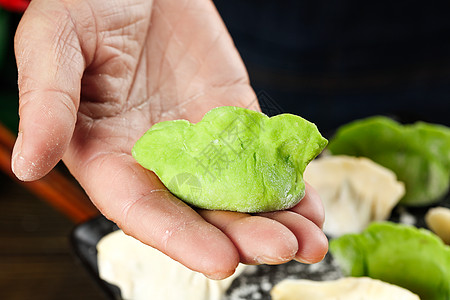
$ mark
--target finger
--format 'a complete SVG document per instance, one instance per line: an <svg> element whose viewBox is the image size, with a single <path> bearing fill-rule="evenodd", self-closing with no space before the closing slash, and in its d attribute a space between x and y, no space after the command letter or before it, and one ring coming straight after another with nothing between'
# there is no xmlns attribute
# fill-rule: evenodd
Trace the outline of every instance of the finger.
<svg viewBox="0 0 450 300"><path fill-rule="evenodd" d="M158 179L155 174L148 171L139 166L130 155L109 153L104 153L92 159L92 160L81 168L71 168L77 159L71 160L64 158L93 201L105 216L117 223L124 232L161 251L191 269L206 274L209 278L221 279L229 276L233 273L239 262L239 255L233 244L224 233L204 220L194 210L171 194Z"/></svg>
<svg viewBox="0 0 450 300"><path fill-rule="evenodd" d="M84 68L84 61L77 35L64 9L54 1L33 1L22 18L15 37L15 47L18 70L19 104L20 121L18 138L13 151L12 168L18 178L26 181L38 179L54 167L61 158L69 143L74 129L79 101L81 79Z"/></svg>
<svg viewBox="0 0 450 300"><path fill-rule="evenodd" d="M297 205L289 210L292 211L303 216L311 221L315 224L320 228L322 228L325 218L324 208L321 200L319 195L312 186L305 182L306 186L306 192L304 197Z"/></svg>
<svg viewBox="0 0 450 300"><path fill-rule="evenodd" d="M296 254L295 259L301 262L308 263L315 263L321 261L328 251L328 241L325 235L317 225L303 216L291 211L280 211L278 212L266 213L260 214L260 215L277 221L289 228L296 237L298 244L298 251Z"/></svg>
<svg viewBox="0 0 450 300"><path fill-rule="evenodd" d="M293 259L298 250L297 240L290 230L280 223L273 220L257 216L251 216L247 214L233 212L200 210L199 213L205 220L214 225L224 232L231 240L239 251L240 261L246 264L279 264L287 262Z"/></svg>

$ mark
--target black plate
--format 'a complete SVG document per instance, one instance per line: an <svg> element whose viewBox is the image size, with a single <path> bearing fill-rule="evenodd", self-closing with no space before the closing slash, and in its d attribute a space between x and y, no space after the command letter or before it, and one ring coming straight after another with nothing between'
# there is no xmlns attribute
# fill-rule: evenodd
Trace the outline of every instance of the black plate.
<svg viewBox="0 0 450 300"><path fill-rule="evenodd" d="M243 299L270 299L270 291L273 285L286 278L299 278L315 280L332 280L341 277L340 270L333 260L332 255L327 255L323 261L317 264L311 265L307 265L296 262L291 262L277 266L260 265L262 266L251 266L240 276L234 281L228 290L225 297L226 300ZM75 253L89 272L105 293L109 299L117 300L122 299L119 288L106 282L99 278L96 246L100 239L112 232L118 229L117 225L101 216L80 225L76 226L71 235L71 240ZM412 208L407 208L400 206L396 207L393 212L390 221L396 222L407 223L420 227L426 227L424 217L429 208L439 206L450 207L450 194L440 202L428 207Z"/></svg>
<svg viewBox="0 0 450 300"><path fill-rule="evenodd" d="M92 277L105 293L108 298L116 300L122 299L121 296L120 289L116 286L108 283L100 278L99 275L97 257L97 249L96 247L98 243L103 237L112 232L119 229L117 225L102 216L98 217L76 226L71 234L71 245L76 255L88 271Z"/></svg>

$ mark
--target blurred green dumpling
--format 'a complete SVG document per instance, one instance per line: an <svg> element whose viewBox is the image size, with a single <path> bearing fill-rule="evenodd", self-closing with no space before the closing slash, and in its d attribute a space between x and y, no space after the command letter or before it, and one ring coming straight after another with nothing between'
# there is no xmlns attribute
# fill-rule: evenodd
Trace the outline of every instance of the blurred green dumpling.
<svg viewBox="0 0 450 300"><path fill-rule="evenodd" d="M449 190L450 178L450 129L446 126L421 122L413 124L403 125L386 117L377 116L351 122L339 128L335 136L331 139L327 149L334 155L362 156L369 158L379 164L395 172L399 180L405 183L406 192L400 203L405 205L418 206L428 205L442 199Z"/></svg>
<svg viewBox="0 0 450 300"><path fill-rule="evenodd" d="M216 108L207 113L199 123L193 124L185 120L164 121L153 125L137 142L132 151L133 156L144 167L154 172L171 192L182 200L194 206L206 209L246 212L262 212L286 209L294 206L303 198L305 191L303 173L307 164L319 154L327 144L327 140L321 136L315 125L300 117L290 114L282 114L270 118L264 114L239 107L225 106Z"/></svg>
<svg viewBox="0 0 450 300"><path fill-rule="evenodd" d="M437 300L450 299L450 247L445 245L438 237L428 230L414 228L416 227L386 222L371 224L362 234L350 234L342 236L330 242L330 252L341 268L345 276L361 277L365 276L380 280L406 288L420 296L421 300Z"/></svg>

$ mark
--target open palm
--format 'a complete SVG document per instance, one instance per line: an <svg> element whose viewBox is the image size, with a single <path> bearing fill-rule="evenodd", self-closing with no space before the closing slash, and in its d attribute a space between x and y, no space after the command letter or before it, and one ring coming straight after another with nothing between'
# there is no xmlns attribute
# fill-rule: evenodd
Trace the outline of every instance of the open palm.
<svg viewBox="0 0 450 300"><path fill-rule="evenodd" d="M308 187L306 196L297 206L289 211L253 215L219 211L194 210L172 195L153 173L140 167L131 156L131 149L138 138L156 122L181 118L196 122L209 110L217 106L230 105L258 108L245 68L213 4L207 0L119 0L106 2L99 0L33 0L22 20L16 35L16 52L19 75L20 105L20 120L19 134L13 154L13 170L21 180L35 180L46 174L61 158L103 214L117 223L125 232L158 249L192 269L214 278L223 278L232 274L239 261L252 264L263 263L279 264L294 259L312 263L320 260L326 254L327 242L319 227L323 224L323 212L317 195Z"/></svg>

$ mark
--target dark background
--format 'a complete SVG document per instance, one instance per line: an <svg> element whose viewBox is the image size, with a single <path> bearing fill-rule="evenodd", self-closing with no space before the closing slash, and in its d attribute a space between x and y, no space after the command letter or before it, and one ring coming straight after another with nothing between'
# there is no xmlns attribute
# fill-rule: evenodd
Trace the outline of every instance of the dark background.
<svg viewBox="0 0 450 300"><path fill-rule="evenodd" d="M265 91L284 111L298 114L316 123L321 131L328 132L343 124L355 119L377 114L396 116L404 123L419 120L449 125L450 99L450 1L440 1L328 1L214 0L216 5L223 18L248 69L252 85L256 92Z"/></svg>

